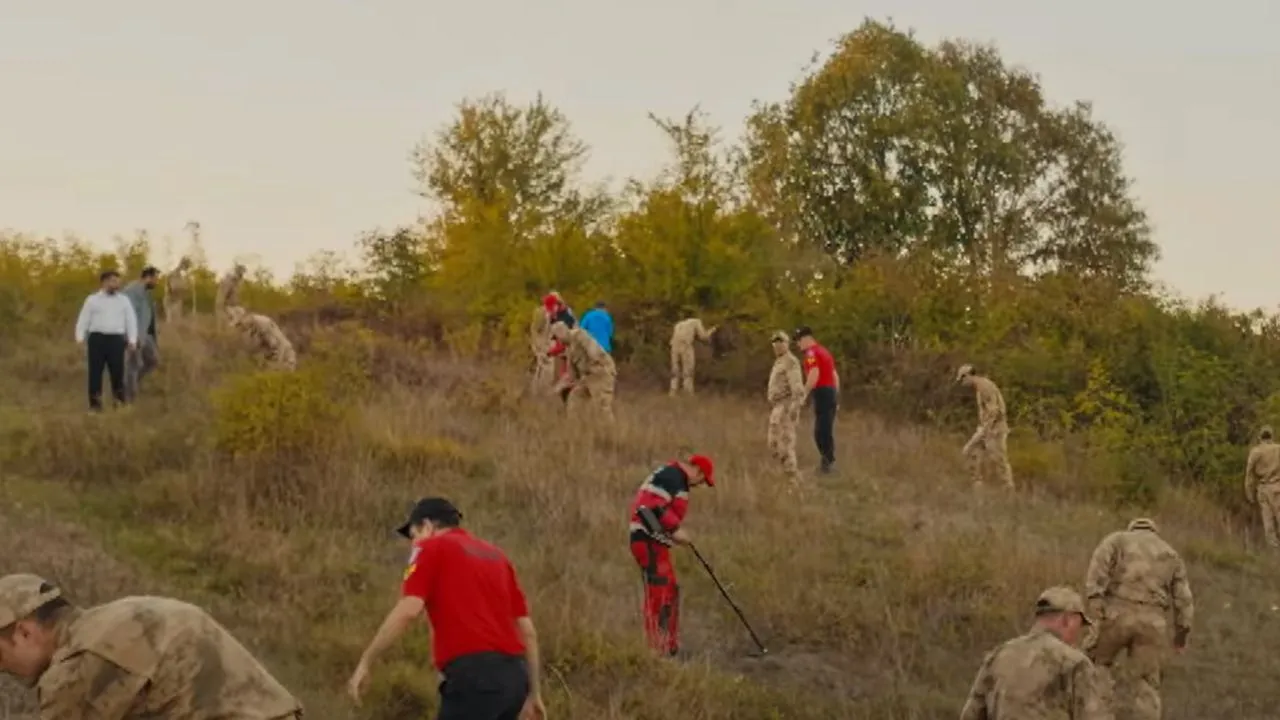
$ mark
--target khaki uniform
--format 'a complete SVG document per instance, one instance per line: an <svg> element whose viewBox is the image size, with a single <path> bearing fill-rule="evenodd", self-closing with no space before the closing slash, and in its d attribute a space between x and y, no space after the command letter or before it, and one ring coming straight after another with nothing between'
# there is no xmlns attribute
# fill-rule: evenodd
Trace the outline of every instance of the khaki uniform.
<svg viewBox="0 0 1280 720"><path fill-rule="evenodd" d="M972 374L972 370L967 366L961 369L961 377L968 377L972 383L975 391L978 409L979 423L978 429L964 447L963 452L969 465L971 479L976 483L982 483L988 470L994 468L1004 486L1014 488L1012 470L1007 458L1007 439L1009 431L1005 403L999 388L988 378Z"/></svg>
<svg viewBox="0 0 1280 720"><path fill-rule="evenodd" d="M541 304L533 309L530 322L529 335L530 348L535 358L534 372L532 381L535 387L549 386L553 382L555 375L555 359L547 355L551 342L551 337L550 333L551 321L545 309Z"/></svg>
<svg viewBox="0 0 1280 720"><path fill-rule="evenodd" d="M227 309L227 316L232 326L246 334L258 347L271 368L292 371L296 369L297 361L296 354L290 341L275 322L266 316L245 311L242 307L234 306Z"/></svg>
<svg viewBox="0 0 1280 720"><path fill-rule="evenodd" d="M784 471L793 478L799 474L796 453L796 429L805 396L804 380L800 360L789 351L776 359L771 371L767 389L767 398L771 406L768 428L768 446L773 457L779 461Z"/></svg>
<svg viewBox="0 0 1280 720"><path fill-rule="evenodd" d="M165 277L165 290L163 302L166 320L172 320L182 317L186 306L192 299L193 293L193 284L188 274L189 262L185 257L175 269Z"/></svg>
<svg viewBox="0 0 1280 720"><path fill-rule="evenodd" d="M552 325L552 335L566 345L566 355L573 382L568 401L570 411L574 412L585 402L589 401L595 404L607 419L613 420L613 403L617 374L615 362L588 333L579 328L570 329L563 323L557 322Z"/></svg>
<svg viewBox="0 0 1280 720"><path fill-rule="evenodd" d="M675 395L682 387L684 392L692 394L694 390L694 374L696 359L694 344L696 340L709 341L715 329L707 330L699 318L689 318L675 323L670 341L671 355L671 371L670 394Z"/></svg>
<svg viewBox="0 0 1280 720"><path fill-rule="evenodd" d="M1245 494L1250 503L1258 503L1266 541L1272 548L1280 548L1280 446L1268 437L1252 448L1248 457L1245 475Z"/></svg>
<svg viewBox="0 0 1280 720"><path fill-rule="evenodd" d="M1046 629L1037 627L1024 635L1004 643L986 655L960 716L961 720L1110 720L1112 716L1099 689L1094 666L1083 653L1067 644Z"/></svg>
<svg viewBox="0 0 1280 720"><path fill-rule="evenodd" d="M227 309L241 305L238 293L240 285L243 280L244 272L243 267L238 267L226 275L220 280L215 297L215 313L220 317L224 317Z"/></svg>
<svg viewBox="0 0 1280 720"><path fill-rule="evenodd" d="M1114 686L1115 706L1120 717L1157 720L1161 717L1161 672L1169 647L1166 616L1172 608L1176 642L1184 642L1191 629L1194 607L1184 562L1177 552L1157 534L1155 524L1146 518L1141 518L1131 522L1128 530L1113 533L1104 538L1093 554L1086 577L1086 592L1092 615L1099 621L1098 632L1086 649L1098 667L1105 686ZM1136 681L1117 686L1110 670L1121 651L1127 651L1127 661L1132 664Z"/></svg>
<svg viewBox="0 0 1280 720"><path fill-rule="evenodd" d="M72 609L56 624L57 646L49 666L37 680L41 720L161 718L247 720L279 720L302 717L303 706L236 639L200 608L172 599L156 597L127 597L86 610ZM13 575L0 579L0 615L26 616L59 593L38 578L30 575Z"/></svg>

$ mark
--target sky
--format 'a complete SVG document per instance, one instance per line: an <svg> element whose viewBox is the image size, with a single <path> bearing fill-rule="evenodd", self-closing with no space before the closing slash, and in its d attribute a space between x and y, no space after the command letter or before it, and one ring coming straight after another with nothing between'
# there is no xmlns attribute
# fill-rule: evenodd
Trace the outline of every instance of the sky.
<svg viewBox="0 0 1280 720"><path fill-rule="evenodd" d="M499 91L522 103L540 91L566 114L593 152L586 169L591 180L648 177L668 158L665 139L646 116L680 117L699 104L732 140L755 100L781 100L810 58L869 17L913 29L927 43L951 36L996 43L1006 60L1038 72L1051 102L1089 101L1126 146L1126 165L1163 249L1156 277L1192 299L1216 293L1234 307L1280 306L1280 211L1266 207L1280 196L1280 1L1226 0L1180 6L1146 0L1075 0L1069 3L1004 0L649 0L489 0L477 3L400 0L110 0L0 0L0 228L59 236L69 232L100 244L139 228L174 237L173 257L185 250L185 223L200 221L210 260L221 268L240 258L285 274L316 250L339 250L354 259L353 242L363 231L413 222L421 211L407 158L414 144L451 119L459 100Z"/></svg>

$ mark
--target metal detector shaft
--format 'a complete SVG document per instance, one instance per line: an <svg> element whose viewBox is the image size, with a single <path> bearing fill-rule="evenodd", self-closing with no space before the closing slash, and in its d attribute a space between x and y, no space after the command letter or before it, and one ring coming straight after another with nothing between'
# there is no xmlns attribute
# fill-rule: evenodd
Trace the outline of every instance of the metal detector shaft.
<svg viewBox="0 0 1280 720"><path fill-rule="evenodd" d="M694 545L689 543L689 547L702 565L722 595L737 615L761 653L767 653L767 649L753 629L742 611L719 580L710 565Z"/></svg>

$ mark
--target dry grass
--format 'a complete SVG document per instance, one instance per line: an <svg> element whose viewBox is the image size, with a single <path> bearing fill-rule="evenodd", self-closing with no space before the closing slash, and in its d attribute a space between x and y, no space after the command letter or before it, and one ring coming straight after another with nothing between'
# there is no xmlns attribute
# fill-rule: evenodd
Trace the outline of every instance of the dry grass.
<svg viewBox="0 0 1280 720"><path fill-rule="evenodd" d="M371 701L357 713L341 697L343 681L395 595L406 548L389 533L413 498L428 492L449 495L464 509L471 529L508 549L529 591L548 666L546 688L553 717L590 719L954 718L983 651L1027 626L1030 601L1047 584L1080 583L1093 544L1127 517L1086 502L1066 482L1074 472L1035 455L1035 487L1015 497L969 493L957 453L962 440L849 413L837 425L841 474L813 481L803 498L790 498L763 445L766 410L761 401L718 397L673 400L623 385L615 431L565 421L555 407L522 396L519 374L410 357L397 359L397 379L375 377L365 388L330 368L297 381L338 401L338 419L290 438L288 462L268 451L231 456L214 441L219 419L209 392L251 369L230 339L201 324L166 329L163 366L137 407L118 415L86 416L78 351L62 343L21 342L0 358L0 443L4 472L0 512L1 572L24 570L51 574L87 603L139 591L171 594L204 604L258 651L319 718L420 719L435 703L423 635L416 635L377 671ZM1280 644L1280 583L1274 558L1253 556L1249 533L1223 511L1173 492L1155 513L1190 563L1200 613L1191 653L1175 661L1167 678L1167 718L1274 718L1280 692L1266 674L1271 648ZM691 557L680 555L687 644L697 658L679 667L649 659L641 646L639 578L625 546L625 508L637 484L660 461L693 448L717 457L722 484L695 495L688 527L770 646L769 659L745 658L750 640ZM387 346L347 354L367 366L384 366ZM260 392L251 412L280 412ZM302 362L344 355L331 344ZM801 463L815 465L811 444L802 439ZM0 709L23 695L0 692Z"/></svg>

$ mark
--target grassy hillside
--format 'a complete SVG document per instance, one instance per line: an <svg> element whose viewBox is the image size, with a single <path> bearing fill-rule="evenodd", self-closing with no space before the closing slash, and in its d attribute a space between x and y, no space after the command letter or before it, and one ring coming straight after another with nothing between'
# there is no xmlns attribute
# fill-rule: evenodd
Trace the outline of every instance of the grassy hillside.
<svg viewBox="0 0 1280 720"><path fill-rule="evenodd" d="M803 497L789 496L764 447L765 403L725 398L673 399L622 383L614 433L564 419L556 407L522 396L523 378L502 369L436 358L343 327L320 332L305 342L304 371L288 377L256 374L234 338L202 318L162 330L163 365L136 408L98 418L85 413L80 352L70 341L22 340L0 350L1 572L30 571L53 577L86 604L129 593L166 593L203 604L251 645L308 704L309 718L424 718L435 700L423 633L377 669L370 701L355 711L341 694L345 679L393 598L407 549L391 532L412 499L429 492L456 499L473 530L508 549L523 576L543 640L550 711L558 719L948 718L956 716L983 650L1028 626L1030 602L1048 584L1081 582L1092 545L1134 514L1088 504L1090 479L1057 461L1047 445L1017 451L1014 469L1035 484L1017 495L970 492L958 453L964 439L892 425L854 411L843 413L837 426L841 474L812 480ZM1274 718L1280 692L1266 668L1280 637L1280 564L1258 549L1255 532L1213 505L1174 490L1149 509L1190 564L1199 615L1190 653L1174 661L1166 682L1167 718ZM688 527L772 649L768 659L748 659L749 639L691 557L680 553L687 645L697 658L680 666L647 658L642 645L639 579L625 545L625 509L635 487L657 463L691 448L711 454L720 463L720 488L695 494ZM0 708L22 710L27 695L5 686ZM801 446L802 464L815 466L806 417Z"/></svg>

